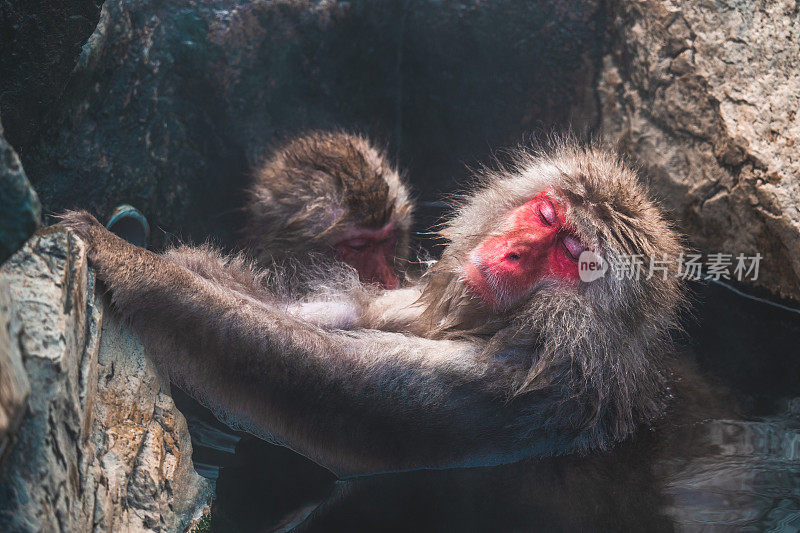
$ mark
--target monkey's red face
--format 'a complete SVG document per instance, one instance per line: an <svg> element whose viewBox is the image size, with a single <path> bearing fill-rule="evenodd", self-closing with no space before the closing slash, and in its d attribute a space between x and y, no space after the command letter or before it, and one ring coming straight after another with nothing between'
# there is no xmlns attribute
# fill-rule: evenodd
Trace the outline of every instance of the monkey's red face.
<svg viewBox="0 0 800 533"><path fill-rule="evenodd" d="M516 303L538 282L544 279L558 279L574 285L579 281L578 258L585 248L566 222L564 206L554 199L550 191L545 190L528 202L509 213L510 229L503 234L486 239L473 250L463 270L463 280L470 291L488 306L503 308Z"/></svg>
<svg viewBox="0 0 800 533"><path fill-rule="evenodd" d="M338 242L334 247L339 258L356 269L362 282L369 283L377 283L388 289L394 289L398 287L399 283L395 270L394 263L398 234L393 222L378 230L362 229L355 229L347 233L345 239Z"/></svg>

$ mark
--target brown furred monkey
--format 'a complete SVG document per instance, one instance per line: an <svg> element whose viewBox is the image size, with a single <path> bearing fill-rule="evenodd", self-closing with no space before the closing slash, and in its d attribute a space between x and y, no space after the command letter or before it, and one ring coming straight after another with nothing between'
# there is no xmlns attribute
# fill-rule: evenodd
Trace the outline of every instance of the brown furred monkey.
<svg viewBox="0 0 800 533"><path fill-rule="evenodd" d="M242 242L263 266L268 266L271 261L291 257L303 259L312 253L335 256L356 269L362 281L378 283L385 288L396 288L398 284L397 269L409 255L409 237L413 207L403 180L384 154L363 137L347 133L318 131L309 133L293 139L275 153L256 173L247 193Z"/></svg>
<svg viewBox="0 0 800 533"><path fill-rule="evenodd" d="M514 167L487 174L480 189L466 197L442 233L450 242L441 259L415 287L382 293L356 287L338 296L321 295L319 305L350 308L350 320L307 321L295 302L280 301L242 262L207 251L184 250L161 256L131 246L108 232L87 213L66 213L64 223L86 241L91 262L112 293L115 306L131 321L174 380L229 423L289 447L342 476L370 472L507 463L521 458L608 449L664 414L672 392L670 331L683 300L682 285L673 273L622 277L609 274L589 283L580 282L577 261L583 250L591 250L612 262L626 255L640 255L646 268L650 259L675 261L682 249L677 236L630 170L612 153L567 142L542 154L519 152Z"/></svg>

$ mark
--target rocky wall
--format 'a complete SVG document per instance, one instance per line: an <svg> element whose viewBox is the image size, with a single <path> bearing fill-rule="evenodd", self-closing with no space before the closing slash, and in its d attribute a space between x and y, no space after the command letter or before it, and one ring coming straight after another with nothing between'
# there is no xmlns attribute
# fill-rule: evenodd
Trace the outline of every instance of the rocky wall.
<svg viewBox="0 0 800 533"><path fill-rule="evenodd" d="M736 0L677 2L669 0L609 1L608 6L609 53L605 56L599 84L603 133L640 161L664 203L669 206L693 245L702 251L763 256L756 284L778 295L800 300L800 120L800 7L791 0L740 1Z"/></svg>
<svg viewBox="0 0 800 533"><path fill-rule="evenodd" d="M26 407L21 411L19 427L10 435L8 449L0 469L0 531L181 531L208 506L212 486L194 472L191 460L191 444L186 424L170 397L169 382L148 359L136 336L121 325L102 297L95 292L94 278L87 265L83 247L73 235L51 228L34 237L0 268L0 330L8 335L0 340L0 367L25 365L23 377L31 384Z"/></svg>
<svg viewBox="0 0 800 533"><path fill-rule="evenodd" d="M19 249L28 237L39 227L41 218L41 207L37 196L29 182L16 152L5 138L2 124L0 122L0 264L14 252Z"/></svg>

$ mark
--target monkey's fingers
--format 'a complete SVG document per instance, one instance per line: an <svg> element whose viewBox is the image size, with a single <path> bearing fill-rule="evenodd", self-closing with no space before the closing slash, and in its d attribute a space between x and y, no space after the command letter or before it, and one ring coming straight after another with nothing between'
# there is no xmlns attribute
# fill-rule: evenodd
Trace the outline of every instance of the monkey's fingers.
<svg viewBox="0 0 800 533"><path fill-rule="evenodd" d="M57 216L59 220L59 225L72 231L89 244L91 231L93 228L102 227L98 220L88 212L84 210L69 210Z"/></svg>

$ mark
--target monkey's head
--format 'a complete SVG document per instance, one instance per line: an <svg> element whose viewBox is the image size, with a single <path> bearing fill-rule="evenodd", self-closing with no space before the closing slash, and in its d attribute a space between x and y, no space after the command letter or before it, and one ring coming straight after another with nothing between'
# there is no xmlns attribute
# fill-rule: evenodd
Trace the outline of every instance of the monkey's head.
<svg viewBox="0 0 800 533"><path fill-rule="evenodd" d="M577 448L604 447L630 434L637 425L662 414L668 394L664 355L671 353L671 333L685 294L676 269L682 250L681 239L638 181L636 175L615 155L596 147L583 147L570 141L543 153L519 152L512 167L484 174L479 190L465 199L441 233L450 241L440 262L430 270L421 301L428 306L422 318L437 325L439 336L475 335L486 339L486 353L513 354L512 361L520 366L514 396L537 394L555 399L543 425L570 422L571 427L554 429L554 436L572 435ZM608 268L604 275L586 276L588 263Z"/></svg>
<svg viewBox="0 0 800 533"><path fill-rule="evenodd" d="M412 205L405 185L384 154L362 137L340 132L314 132L294 140L278 151L259 171L249 193L244 243L254 251L260 260L281 259L289 256L300 257L310 254L321 254L334 256L352 266L364 282L377 283L387 288L395 288L398 284L397 269L409 254L409 232L412 220Z"/></svg>

